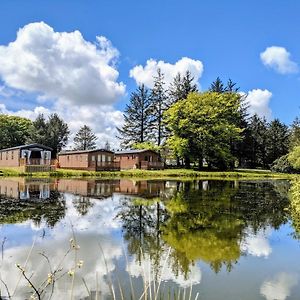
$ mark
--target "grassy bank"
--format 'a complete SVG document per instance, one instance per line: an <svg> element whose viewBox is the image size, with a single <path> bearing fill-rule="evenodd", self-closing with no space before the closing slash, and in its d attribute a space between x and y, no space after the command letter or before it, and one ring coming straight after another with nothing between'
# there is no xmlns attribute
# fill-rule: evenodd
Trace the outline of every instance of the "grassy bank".
<svg viewBox="0 0 300 300"><path fill-rule="evenodd" d="M255 170L241 170L221 172L222 171L199 171L184 169L149 170L127 170L112 172L105 171L100 172L76 170L59 169L53 172L33 173L26 173L18 168L2 168L0 171L3 176L19 176L42 177L58 177L56 178L64 177L79 178L86 177L109 178L185 178L233 178L233 179L237 178L254 179L263 178L286 179L290 179L296 176L295 175L275 173L269 171Z"/></svg>

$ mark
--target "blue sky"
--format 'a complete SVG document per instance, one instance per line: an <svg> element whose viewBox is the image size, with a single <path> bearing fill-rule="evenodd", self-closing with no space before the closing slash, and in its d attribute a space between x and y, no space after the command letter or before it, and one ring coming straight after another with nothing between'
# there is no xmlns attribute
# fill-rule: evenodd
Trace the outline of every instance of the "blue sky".
<svg viewBox="0 0 300 300"><path fill-rule="evenodd" d="M142 82L141 73L131 79L128 72L138 65L144 68L148 59L174 64L184 57L201 62L203 69L199 74L199 83L202 89L207 89L211 82L218 76L225 80L230 78L237 83L241 90L247 93L254 90L265 91L264 95L257 93L253 103L260 109L260 95L265 102L262 114L267 113L269 118L277 117L288 124L300 113L299 105L300 91L300 76L298 66L300 62L300 20L299 15L300 1L266 0L238 1L203 1L189 0L185 1L169 0L139 1L135 0L121 1L96 1L92 0L82 1L49 1L20 1L9 0L0 2L0 46L5 47L11 42L15 41L18 30L26 25L36 22L44 22L57 33L79 31L86 42L96 43L96 36L104 36L112 43L112 47L120 53L113 58L114 69L119 73L114 82L124 84L124 90L116 92L111 100L105 100L105 105L111 105L110 113L121 112L131 93L136 86L136 81ZM0 84L3 92L0 101L8 112L17 112L26 116L34 116L28 112L38 106L53 111L56 102L62 103L64 96L50 93L49 89L45 92L41 86L26 87L26 78L22 78L23 74L20 69L18 84L13 83L6 70L0 68ZM283 62L279 52L270 53L269 65L264 64L259 55L272 45L285 50ZM104 125L95 130L108 132L114 125L113 121L107 120ZM282 72L278 71L278 63L293 63L292 67ZM75 101L79 111L84 104ZM0 51L3 61L8 52ZM118 118L118 125L121 121L120 114L110 116ZM41 101L40 96L46 94L45 100ZM74 118L75 112L65 118ZM266 105L270 111L266 113ZM98 103L93 102L89 107Z"/></svg>

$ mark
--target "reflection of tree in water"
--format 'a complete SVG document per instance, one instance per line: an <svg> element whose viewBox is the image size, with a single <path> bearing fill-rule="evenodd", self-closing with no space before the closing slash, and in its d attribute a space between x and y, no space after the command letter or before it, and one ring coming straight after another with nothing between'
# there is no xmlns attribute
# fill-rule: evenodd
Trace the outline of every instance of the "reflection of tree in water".
<svg viewBox="0 0 300 300"><path fill-rule="evenodd" d="M240 244L246 233L245 229L249 226L253 227L254 231L270 226L277 228L288 220L288 213L285 209L288 205L288 183L284 181L274 181L266 182L254 181L250 182L218 181L191 181L186 182L178 182L177 187L169 200L165 199L162 204L145 201L135 201L131 198L124 198L119 216L123 222L124 236L128 243L129 253L137 255L138 261L142 259L141 252L149 254L154 266L158 266L158 258L168 245L172 248L170 258L173 270L176 274L183 273L187 278L191 267L198 259L208 263L215 272L219 272L223 265L229 272L241 256Z"/></svg>
<svg viewBox="0 0 300 300"><path fill-rule="evenodd" d="M233 186L233 182L213 182L213 184L199 181L200 182L188 182L184 183L181 189L176 192L174 196L166 205L170 217L163 227L163 239L172 247L173 269L176 273L181 272L187 276L191 265L197 260L201 259L211 265L212 269L218 272L224 263L229 271L240 256L240 249L239 245L243 223L240 215L231 199L236 191Z"/></svg>
<svg viewBox="0 0 300 300"><path fill-rule="evenodd" d="M82 216L86 215L91 207L94 205L92 202L90 197L82 196L78 195L74 195L72 202L73 202L73 205L79 214Z"/></svg>
<svg viewBox="0 0 300 300"><path fill-rule="evenodd" d="M295 237L299 239L300 239L300 180L298 179L292 181L291 189L290 193L291 201L291 210L292 224L294 228L295 232Z"/></svg>
<svg viewBox="0 0 300 300"><path fill-rule="evenodd" d="M37 200L33 201L29 199L25 200L20 200L5 198L0 197L0 223L2 224L6 223L7 224L20 223L24 222L28 220L32 220L35 224L35 225L40 226L41 222L45 221L49 227L53 227L57 222L65 217L66 206L65 199L64 195L56 191L51 191L49 199Z"/></svg>
<svg viewBox="0 0 300 300"><path fill-rule="evenodd" d="M150 200L123 196L121 204L121 212L116 216L122 220L124 233L124 238L128 244L128 251L130 255L135 255L140 265L143 259L143 254L148 254L153 263L154 271L157 277L159 270L159 265L162 252L164 251L161 236L160 225L164 220L166 216L164 209L160 203L158 198Z"/></svg>

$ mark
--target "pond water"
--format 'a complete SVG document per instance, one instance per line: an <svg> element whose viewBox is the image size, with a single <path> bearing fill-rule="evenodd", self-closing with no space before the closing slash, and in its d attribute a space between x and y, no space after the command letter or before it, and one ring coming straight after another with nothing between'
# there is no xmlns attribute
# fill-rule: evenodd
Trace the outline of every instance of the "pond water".
<svg viewBox="0 0 300 300"><path fill-rule="evenodd" d="M262 299L271 300L300 299L300 241L295 224L300 221L291 219L289 207L289 182L280 180L266 181L171 181L167 180L136 181L124 179L120 180L95 180L4 178L0 181L0 274L1 300L9 292L13 299L29 299L34 292L25 277L38 289L42 299L71 299L139 299L145 291L144 298L153 299L159 287L158 299L197 299L210 300L228 299L233 300ZM26 270L22 276L20 268Z"/></svg>

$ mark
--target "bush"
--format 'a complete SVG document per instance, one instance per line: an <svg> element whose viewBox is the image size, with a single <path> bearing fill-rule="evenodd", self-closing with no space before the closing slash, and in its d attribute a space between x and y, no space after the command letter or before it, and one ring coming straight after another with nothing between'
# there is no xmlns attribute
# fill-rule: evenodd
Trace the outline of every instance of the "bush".
<svg viewBox="0 0 300 300"><path fill-rule="evenodd" d="M288 155L288 160L292 167L297 170L300 171L300 146L297 146L292 149L292 150Z"/></svg>
<svg viewBox="0 0 300 300"><path fill-rule="evenodd" d="M274 161L271 167L271 171L273 172L286 173L295 173L296 171L291 164L288 157L290 155L284 155Z"/></svg>

